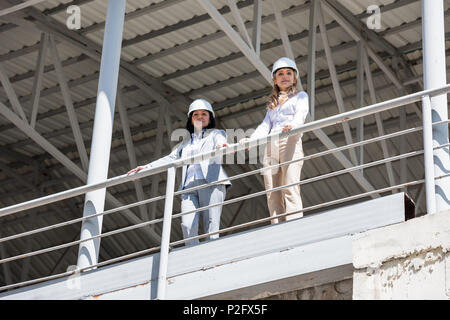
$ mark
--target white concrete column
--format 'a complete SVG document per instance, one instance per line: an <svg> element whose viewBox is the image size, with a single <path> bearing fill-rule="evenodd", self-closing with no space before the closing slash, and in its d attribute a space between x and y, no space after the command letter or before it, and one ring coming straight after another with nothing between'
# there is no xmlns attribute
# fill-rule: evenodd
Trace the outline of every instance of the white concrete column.
<svg viewBox="0 0 450 320"><path fill-rule="evenodd" d="M422 0L422 24L424 83L424 90L440 87L446 85L445 31L444 18L444 9L443 0ZM446 210L450 208L450 178L446 178L437 180L435 185L436 201L436 208L437 212ZM448 148L443 148L434 151L433 155L434 161L434 173L436 177L447 173L450 169L450 164ZM436 122L448 119L447 100L447 95L436 96L431 98L432 117L432 121ZM449 143L448 130L448 125L433 126L433 147L444 144Z"/></svg>
<svg viewBox="0 0 450 320"><path fill-rule="evenodd" d="M99 81L91 147L88 173L87 184L91 184L106 180L108 171L114 114L121 50L126 0L109 0L108 4L100 70ZM100 237L80 244L77 264L79 268L87 267L96 264L98 260L100 244ZM86 193L83 215L85 217L104 211L105 196L106 188ZM99 216L91 219L85 220L82 225L81 234L81 240L90 238L97 235L101 234L103 216Z"/></svg>

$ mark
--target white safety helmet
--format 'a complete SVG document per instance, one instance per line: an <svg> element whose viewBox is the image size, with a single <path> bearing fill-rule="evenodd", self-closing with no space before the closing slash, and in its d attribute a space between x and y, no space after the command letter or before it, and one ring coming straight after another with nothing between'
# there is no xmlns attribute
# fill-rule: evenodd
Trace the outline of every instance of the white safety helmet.
<svg viewBox="0 0 450 320"><path fill-rule="evenodd" d="M273 64L272 74L272 78L273 78L277 70L284 68L288 68L293 69L296 73L297 77L299 77L299 72L296 65L294 61L289 58L285 57L283 57L279 59Z"/></svg>
<svg viewBox="0 0 450 320"><path fill-rule="evenodd" d="M187 114L188 118L190 115L190 114L196 110L206 110L211 112L213 117L215 117L214 112L210 103L204 99L196 99L190 104L188 113Z"/></svg>

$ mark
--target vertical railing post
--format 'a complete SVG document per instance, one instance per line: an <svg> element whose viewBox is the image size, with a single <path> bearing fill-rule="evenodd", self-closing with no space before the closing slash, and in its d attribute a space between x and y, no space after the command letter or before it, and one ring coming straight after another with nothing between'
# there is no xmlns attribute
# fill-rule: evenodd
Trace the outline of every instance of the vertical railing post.
<svg viewBox="0 0 450 320"><path fill-rule="evenodd" d="M446 54L444 0L422 0L422 28L423 50L423 69L424 89L427 90L441 87L446 85ZM450 209L450 177L446 177L435 181L436 211L441 212ZM440 94L442 95L432 96L430 100L433 123L448 120L448 111L447 94ZM446 174L450 167L450 162L448 148L441 148L433 150L434 162L434 173L436 177ZM449 143L448 124L443 125L434 125L432 129L433 139L433 147Z"/></svg>
<svg viewBox="0 0 450 320"><path fill-rule="evenodd" d="M436 212L435 180L433 150L432 122L431 105L430 97L428 95L422 97L422 109L423 131L424 155L425 180L426 202L426 208L428 214L432 214Z"/></svg>
<svg viewBox="0 0 450 320"><path fill-rule="evenodd" d="M165 294L167 283L167 271L169 250L170 236L171 232L172 212L173 205L174 191L176 172L176 167L170 167L167 172L165 204L163 222L159 262L158 280L157 287L157 299L161 300L165 298Z"/></svg>

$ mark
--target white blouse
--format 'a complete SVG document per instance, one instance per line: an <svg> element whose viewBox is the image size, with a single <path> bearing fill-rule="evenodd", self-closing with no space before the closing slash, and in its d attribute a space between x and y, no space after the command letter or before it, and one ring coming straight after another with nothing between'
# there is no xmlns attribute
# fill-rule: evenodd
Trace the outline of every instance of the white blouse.
<svg viewBox="0 0 450 320"><path fill-rule="evenodd" d="M307 93L303 91L301 91L292 96L284 103L281 106L279 105L273 109L268 109L265 117L262 123L257 127L255 131L249 138L252 139L261 138L270 134L271 133L281 131L285 125L289 124L294 128L304 124L307 115L309 111L309 101Z"/></svg>
<svg viewBox="0 0 450 320"><path fill-rule="evenodd" d="M191 143L185 147L186 157L194 156L199 153L202 139L203 139L203 130L198 136L194 133L191 134ZM204 179L204 177L199 163L196 163L188 165L186 174L185 185L195 180Z"/></svg>

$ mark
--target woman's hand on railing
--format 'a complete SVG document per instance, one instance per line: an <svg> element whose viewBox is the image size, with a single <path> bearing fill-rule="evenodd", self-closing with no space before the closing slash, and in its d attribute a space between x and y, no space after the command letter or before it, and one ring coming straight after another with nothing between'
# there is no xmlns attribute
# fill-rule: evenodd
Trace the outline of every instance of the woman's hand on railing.
<svg viewBox="0 0 450 320"><path fill-rule="evenodd" d="M242 145L243 145L250 140L248 139L250 138L244 138L240 140L239 139L239 144ZM250 146L249 145L248 150L250 150Z"/></svg>
<svg viewBox="0 0 450 320"><path fill-rule="evenodd" d="M134 174L144 169L146 169L150 167L147 165L143 165L145 166L139 166L127 172L127 176L128 175Z"/></svg>
<svg viewBox="0 0 450 320"><path fill-rule="evenodd" d="M243 145L250 140L248 139L250 138L244 138L240 140L239 139L239 144L242 145Z"/></svg>
<svg viewBox="0 0 450 320"><path fill-rule="evenodd" d="M293 126L289 124L287 124L283 127L282 132L287 132L291 130Z"/></svg>
<svg viewBox="0 0 450 320"><path fill-rule="evenodd" d="M222 143L224 144L217 144L216 147L218 149L225 147L228 147L228 144L226 143Z"/></svg>

